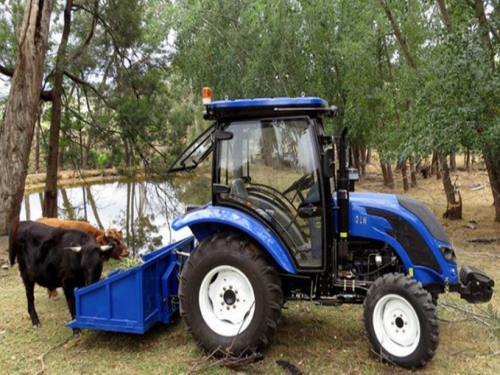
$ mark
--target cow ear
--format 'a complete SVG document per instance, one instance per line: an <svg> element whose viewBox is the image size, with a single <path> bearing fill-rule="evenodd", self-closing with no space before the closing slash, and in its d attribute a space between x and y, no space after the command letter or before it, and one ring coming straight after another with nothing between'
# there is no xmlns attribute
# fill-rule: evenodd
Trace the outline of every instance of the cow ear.
<svg viewBox="0 0 500 375"><path fill-rule="evenodd" d="M104 235L99 235L98 237L97 235L96 242L96 243L100 245L104 244Z"/></svg>
<svg viewBox="0 0 500 375"><path fill-rule="evenodd" d="M83 247L79 246L77 247L65 247L66 250L70 250L75 252L77 253L81 252L82 248Z"/></svg>

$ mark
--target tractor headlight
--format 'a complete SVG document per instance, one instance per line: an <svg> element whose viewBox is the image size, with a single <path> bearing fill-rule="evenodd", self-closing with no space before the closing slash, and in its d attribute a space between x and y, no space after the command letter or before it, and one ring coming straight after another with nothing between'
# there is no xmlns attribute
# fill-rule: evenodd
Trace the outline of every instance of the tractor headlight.
<svg viewBox="0 0 500 375"><path fill-rule="evenodd" d="M456 264L456 257L455 253L453 249L449 247L441 245L439 247L443 256L445 259L447 261L451 263Z"/></svg>

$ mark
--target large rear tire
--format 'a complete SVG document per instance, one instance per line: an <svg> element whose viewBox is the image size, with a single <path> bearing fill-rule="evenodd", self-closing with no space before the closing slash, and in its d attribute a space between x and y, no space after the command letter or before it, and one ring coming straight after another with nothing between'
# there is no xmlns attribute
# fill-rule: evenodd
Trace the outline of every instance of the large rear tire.
<svg viewBox="0 0 500 375"><path fill-rule="evenodd" d="M243 235L232 233L218 233L204 240L190 256L182 271L179 290L180 304L180 312L187 329L198 343L208 354L220 349L219 354L226 352L237 355L261 351L272 341L280 318L283 298L279 276L266 255Z"/></svg>
<svg viewBox="0 0 500 375"><path fill-rule="evenodd" d="M368 291L364 304L364 321L367 333L373 349L377 353L384 359L407 369L415 369L423 367L433 358L439 343L440 326L435 305L432 300L432 296L423 288L422 284L402 274L387 274L375 281Z"/></svg>

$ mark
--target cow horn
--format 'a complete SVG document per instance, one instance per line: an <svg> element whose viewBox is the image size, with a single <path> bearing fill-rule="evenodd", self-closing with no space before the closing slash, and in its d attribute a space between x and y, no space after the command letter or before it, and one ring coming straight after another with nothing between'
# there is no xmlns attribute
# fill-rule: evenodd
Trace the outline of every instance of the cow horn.
<svg viewBox="0 0 500 375"><path fill-rule="evenodd" d="M83 249L82 248L81 246L76 246L78 247L65 247L66 250L70 250L78 253L79 252Z"/></svg>
<svg viewBox="0 0 500 375"><path fill-rule="evenodd" d="M110 245L106 245L104 246L100 246L101 251L104 252L112 249L114 247Z"/></svg>

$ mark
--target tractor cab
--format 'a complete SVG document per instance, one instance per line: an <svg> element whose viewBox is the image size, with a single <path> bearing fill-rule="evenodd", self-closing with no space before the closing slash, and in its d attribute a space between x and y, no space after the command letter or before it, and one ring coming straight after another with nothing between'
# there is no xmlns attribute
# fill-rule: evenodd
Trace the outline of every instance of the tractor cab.
<svg viewBox="0 0 500 375"><path fill-rule="evenodd" d="M332 246L332 233L325 228L333 228L332 172L332 138L324 136L322 117L335 115L336 107L329 107L324 100L312 97L295 98L255 99L212 102L206 107L205 118L216 121L189 146L174 163L170 171L193 170L213 152L212 205L230 207L243 212L261 223L280 239L287 249L297 269L322 271L325 267L327 249Z"/></svg>

